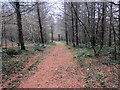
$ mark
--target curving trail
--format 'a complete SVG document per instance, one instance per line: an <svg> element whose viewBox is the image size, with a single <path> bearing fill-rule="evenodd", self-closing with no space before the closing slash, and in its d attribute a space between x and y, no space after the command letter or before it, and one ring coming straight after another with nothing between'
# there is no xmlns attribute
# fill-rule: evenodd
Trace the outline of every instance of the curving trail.
<svg viewBox="0 0 120 90"><path fill-rule="evenodd" d="M57 45L55 47L53 51L51 51L51 53L41 62L40 69L32 76L27 79L23 80L20 86L18 87L21 88L80 88L81 86L81 84L79 80L80 78L80 74L77 74L77 66L73 59L73 55L71 53L64 44L60 43L61 42L56 42Z"/></svg>

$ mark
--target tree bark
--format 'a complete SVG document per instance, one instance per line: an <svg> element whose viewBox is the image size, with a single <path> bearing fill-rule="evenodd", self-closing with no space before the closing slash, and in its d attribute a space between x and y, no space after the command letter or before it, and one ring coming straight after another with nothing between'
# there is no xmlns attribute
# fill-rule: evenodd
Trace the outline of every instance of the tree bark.
<svg viewBox="0 0 120 90"><path fill-rule="evenodd" d="M102 15L101 28L101 38L100 47L98 51L98 53L95 49L94 47L93 49L95 53L95 56L98 57L103 47L104 43L104 35L106 27L105 28L106 24L106 11L107 7L106 2L103 2L102 5Z"/></svg>
<svg viewBox="0 0 120 90"><path fill-rule="evenodd" d="M14 3L16 4L16 8L17 18L17 23L19 34L19 43L21 47L21 50L25 50L24 42L22 29L21 16L20 10L20 6L19 2Z"/></svg>
<svg viewBox="0 0 120 90"><path fill-rule="evenodd" d="M60 41L61 40L60 35L59 33L58 35L58 41Z"/></svg>
<svg viewBox="0 0 120 90"><path fill-rule="evenodd" d="M64 12L65 18L65 31L66 43L68 46L68 34L67 27L66 14L66 2L64 2L64 4L65 12L64 10L65 14Z"/></svg>
<svg viewBox="0 0 120 90"><path fill-rule="evenodd" d="M76 45L78 46L79 45L78 32L78 18L77 20L78 14L78 6L76 1Z"/></svg>
<svg viewBox="0 0 120 90"><path fill-rule="evenodd" d="M118 34L119 42L118 40L119 49L120 51L120 0L119 2L119 26L118 24L119 36Z"/></svg>
<svg viewBox="0 0 120 90"><path fill-rule="evenodd" d="M106 2L103 2L102 14L102 18L101 29L101 46L105 45L104 44L104 34L105 30L106 18Z"/></svg>
<svg viewBox="0 0 120 90"><path fill-rule="evenodd" d="M91 29L92 33L90 34L92 34L91 39L91 45L94 47L96 45L95 32L95 2L92 2L91 15L91 22L92 20L91 25Z"/></svg>
<svg viewBox="0 0 120 90"><path fill-rule="evenodd" d="M53 42L53 25L51 25L51 42Z"/></svg>
<svg viewBox="0 0 120 90"><path fill-rule="evenodd" d="M44 43L43 34L43 28L42 27L40 14L39 7L39 3L37 1L37 11L39 24L40 31L41 39L41 43Z"/></svg>
<svg viewBox="0 0 120 90"><path fill-rule="evenodd" d="M112 12L112 2L110 5L110 24L109 28L110 26L109 33L109 45L107 46L111 47L111 41L112 43L111 38L112 25L112 15L113 17Z"/></svg>
<svg viewBox="0 0 120 90"><path fill-rule="evenodd" d="M73 9L72 5L73 5L71 1L71 10L72 18L71 16L72 20L72 24L71 22L72 26L72 41L73 47L75 47L75 43L74 36L74 18L73 13Z"/></svg>
<svg viewBox="0 0 120 90"><path fill-rule="evenodd" d="M3 27L4 37L5 41L4 39L5 43L5 48L7 51L7 44L6 31L5 22L4 20Z"/></svg>
<svg viewBox="0 0 120 90"><path fill-rule="evenodd" d="M116 49L117 51L116 42L116 33L114 27L115 26L112 26L114 38L114 51L113 56L114 54L114 59L117 60L117 52Z"/></svg>

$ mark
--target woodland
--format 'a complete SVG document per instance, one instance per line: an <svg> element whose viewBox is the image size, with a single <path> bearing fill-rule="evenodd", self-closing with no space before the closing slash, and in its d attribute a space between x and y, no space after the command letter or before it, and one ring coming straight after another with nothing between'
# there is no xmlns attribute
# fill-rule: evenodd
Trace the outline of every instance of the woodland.
<svg viewBox="0 0 120 90"><path fill-rule="evenodd" d="M56 1L46 2L19 2L21 1L13 2L0 2L0 31L1 35L0 36L1 40L0 47L1 45L0 52L0 68L2 88L115 88L119 88L119 83L120 49L120 1L118 0L115 2L68 2Z"/></svg>

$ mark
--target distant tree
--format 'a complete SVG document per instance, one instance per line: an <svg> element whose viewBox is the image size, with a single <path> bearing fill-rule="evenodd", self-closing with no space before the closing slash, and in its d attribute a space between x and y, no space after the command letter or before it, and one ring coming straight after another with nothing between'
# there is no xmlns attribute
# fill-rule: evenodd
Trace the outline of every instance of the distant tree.
<svg viewBox="0 0 120 90"><path fill-rule="evenodd" d="M51 41L52 43L54 39L53 38L53 33L54 29L53 31L54 27L53 29L53 24L51 24Z"/></svg>

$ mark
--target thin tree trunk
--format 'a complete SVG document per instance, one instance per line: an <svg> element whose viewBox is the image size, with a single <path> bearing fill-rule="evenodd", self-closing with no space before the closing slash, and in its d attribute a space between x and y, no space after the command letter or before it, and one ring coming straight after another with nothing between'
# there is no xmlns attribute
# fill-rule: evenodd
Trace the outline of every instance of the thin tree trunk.
<svg viewBox="0 0 120 90"><path fill-rule="evenodd" d="M53 43L53 25L51 25L51 40Z"/></svg>
<svg viewBox="0 0 120 90"><path fill-rule="evenodd" d="M19 2L14 3L16 4L16 8L17 18L17 22L19 34L19 43L21 47L21 50L25 50L24 42L22 29L21 16L20 10L20 6Z"/></svg>
<svg viewBox="0 0 120 90"><path fill-rule="evenodd" d="M2 23L2 27L1 30L2 28L1 33L2 31L1 36L2 34L1 39L1 47L3 47L3 35L4 37L3 30L3 21Z"/></svg>
<svg viewBox="0 0 120 90"><path fill-rule="evenodd" d="M5 22L5 18L6 17L2 17L2 30L3 32L2 33L4 38L3 41L4 39L5 48L7 51L7 46L6 33ZM3 16L5 15L5 9L3 4L2 8L3 12Z"/></svg>
<svg viewBox="0 0 120 90"><path fill-rule="evenodd" d="M118 46L119 44L119 51L120 49L120 0L119 3L119 26L118 24L119 36L118 34L119 39L118 44L119 42Z"/></svg>
<svg viewBox="0 0 120 90"><path fill-rule="evenodd" d="M100 47L98 51L98 53L95 49L94 47L93 49L95 53L95 56L98 57L103 47L104 43L104 36L105 30L106 26L105 28L106 24L106 9L107 7L106 2L103 2L102 11L102 15L101 28L101 38Z"/></svg>
<svg viewBox="0 0 120 90"><path fill-rule="evenodd" d="M114 56L114 59L117 60L117 53L116 48L117 50L116 45L116 33L113 25L112 28L113 26L112 30L113 28L114 40L114 54L113 52Z"/></svg>
<svg viewBox="0 0 120 90"><path fill-rule="evenodd" d="M68 46L68 34L67 27L66 14L63 15L65 15L65 31L66 43ZM65 13L66 13L66 2L64 2Z"/></svg>
<svg viewBox="0 0 120 90"><path fill-rule="evenodd" d="M98 28L99 30L99 24L101 19L100 10L100 5L99 7L100 4L98 2L97 6L98 4L98 9L97 7L98 10L98 14L97 12L98 16L97 18L98 18L96 25L96 45L97 44L99 44L97 41L99 38L97 37L99 34L98 30L99 32Z"/></svg>
<svg viewBox="0 0 120 90"><path fill-rule="evenodd" d="M111 47L111 37L112 25L112 15L113 17L112 12L112 2L110 5L110 24L109 28L110 26L109 35L109 42L108 46Z"/></svg>
<svg viewBox="0 0 120 90"><path fill-rule="evenodd" d="M91 25L92 34L91 39L91 45L94 47L96 45L95 34L95 2L92 3L91 14L91 22L92 20Z"/></svg>
<svg viewBox="0 0 120 90"><path fill-rule="evenodd" d="M3 27L4 34L5 44L5 48L7 51L7 43L6 32L5 22L4 20Z"/></svg>
<svg viewBox="0 0 120 90"><path fill-rule="evenodd" d="M101 46L105 45L104 44L104 34L105 30L106 18L106 2L103 2L102 17L101 30Z"/></svg>
<svg viewBox="0 0 120 90"><path fill-rule="evenodd" d="M40 31L41 39L41 43L44 43L43 34L43 28L42 27L40 14L39 7L39 3L37 1L37 11L39 24Z"/></svg>
<svg viewBox="0 0 120 90"><path fill-rule="evenodd" d="M78 18L77 20L78 14L78 6L76 1L76 16L77 14L76 19L76 45L78 46L79 45L78 34Z"/></svg>
<svg viewBox="0 0 120 90"><path fill-rule="evenodd" d="M58 41L62 40L60 38L60 34L58 34Z"/></svg>
<svg viewBox="0 0 120 90"><path fill-rule="evenodd" d="M73 12L72 1L71 4L71 8L72 20L72 24L71 22L72 26L72 39L73 47L75 47L74 34L74 19Z"/></svg>

